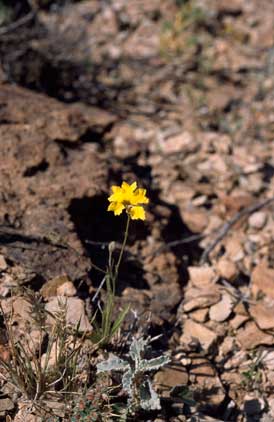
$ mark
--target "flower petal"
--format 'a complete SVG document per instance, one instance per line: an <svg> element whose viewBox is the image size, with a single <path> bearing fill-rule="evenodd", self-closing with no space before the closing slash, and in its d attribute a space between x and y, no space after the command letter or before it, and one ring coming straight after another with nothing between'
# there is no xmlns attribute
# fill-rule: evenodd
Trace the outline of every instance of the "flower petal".
<svg viewBox="0 0 274 422"><path fill-rule="evenodd" d="M109 206L107 210L109 211L113 211L115 216L120 215L125 208L125 207L122 203L116 202L112 202Z"/></svg>
<svg viewBox="0 0 274 422"><path fill-rule="evenodd" d="M131 219L136 220L138 219L145 220L145 212L143 207L141 206L132 206L128 211L131 218Z"/></svg>
<svg viewBox="0 0 274 422"><path fill-rule="evenodd" d="M137 187L137 183L135 182L133 182L130 186L127 182L123 182L122 184L122 188L124 192L124 193L129 194L133 193Z"/></svg>
<svg viewBox="0 0 274 422"><path fill-rule="evenodd" d="M149 200L146 196L146 189L140 189L142 188L138 189L134 192L134 197L132 197L132 198L131 204L133 205L142 204L146 204L150 201Z"/></svg>
<svg viewBox="0 0 274 422"><path fill-rule="evenodd" d="M108 197L108 201L111 202L123 202L124 198L124 193L121 187L115 186L113 186L112 189L113 193L112 195Z"/></svg>

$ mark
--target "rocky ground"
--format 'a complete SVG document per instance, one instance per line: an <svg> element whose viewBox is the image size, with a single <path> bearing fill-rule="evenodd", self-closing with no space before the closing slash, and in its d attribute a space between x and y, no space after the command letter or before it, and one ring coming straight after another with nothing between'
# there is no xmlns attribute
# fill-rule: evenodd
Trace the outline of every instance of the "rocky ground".
<svg viewBox="0 0 274 422"><path fill-rule="evenodd" d="M143 420L166 421L274 421L274 413L274 216L274 3L268 0L193 0L189 1L161 0L89 0L66 3L34 2L22 9L12 22L3 21L0 31L1 70L0 105L1 160L0 167L0 290L3 308L14 306L19 320L27 317L19 295L11 298L11 286L28 286L36 292L40 291L48 307L53 305L57 295L65 295L80 315L93 313L90 299L102 279L91 264L102 266L107 258L106 245L113 240L121 244L125 220L106 213L107 199L111 185L134 180L147 189L150 200L146 222L134 222L130 228L129 242L121 270L118 288L117 309L129 303L133 312L129 313L124 324L125 333L137 317L138 331L145 335L162 335L155 346L159 352L168 352L172 358L171 364L156 373L154 379L163 401L162 411ZM191 407L169 396L171 389L178 386L186 386L196 402ZM3 397L0 401L3 416L14 414ZM83 329L90 329L90 323L85 316Z"/></svg>

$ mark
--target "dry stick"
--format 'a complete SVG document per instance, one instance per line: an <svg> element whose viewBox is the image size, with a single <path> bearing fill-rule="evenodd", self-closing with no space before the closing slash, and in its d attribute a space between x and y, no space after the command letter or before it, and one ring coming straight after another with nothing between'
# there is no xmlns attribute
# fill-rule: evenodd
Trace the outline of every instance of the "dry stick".
<svg viewBox="0 0 274 422"><path fill-rule="evenodd" d="M161 246L155 250L150 253L147 254L146 257L150 257L154 258L158 255L166 250L180 245L183 244L191 243L197 240L200 240L216 232L214 230L212 233L204 234L195 234L185 238L169 242Z"/></svg>
<svg viewBox="0 0 274 422"><path fill-rule="evenodd" d="M219 232L219 233L213 242L209 244L209 245L204 251L202 255L200 260L200 264L204 264L209 259L209 255L214 249L217 245L218 243L222 241L229 231L241 218L249 215L267 206L272 202L274 202L274 197L272 197L258 204L258 203L245 208L237 213L228 221L222 226Z"/></svg>
<svg viewBox="0 0 274 422"><path fill-rule="evenodd" d="M0 34L1 36L13 31L14 31L20 27L21 26L25 24L32 19L35 15L36 14L32 11L26 15L14 22L4 27L0 28Z"/></svg>

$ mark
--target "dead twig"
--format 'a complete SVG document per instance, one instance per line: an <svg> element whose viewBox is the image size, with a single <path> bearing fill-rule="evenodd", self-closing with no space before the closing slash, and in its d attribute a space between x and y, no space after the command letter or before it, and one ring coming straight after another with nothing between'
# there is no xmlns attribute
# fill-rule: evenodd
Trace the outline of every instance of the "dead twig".
<svg viewBox="0 0 274 422"><path fill-rule="evenodd" d="M214 250L218 243L222 241L229 231L241 218L246 217L256 212L274 202L274 196L260 203L254 204L250 206L245 208L238 212L228 221L221 227L217 236L214 240L204 251L201 257L200 261L200 265L204 264L209 258L209 254Z"/></svg>
<svg viewBox="0 0 274 422"><path fill-rule="evenodd" d="M184 244L191 243L195 241L203 239L215 233L215 229L213 232L205 234L196 234L180 239L166 243L150 253L146 255L146 257L150 257L153 259L158 255L167 250L173 247L175 247Z"/></svg>
<svg viewBox="0 0 274 422"><path fill-rule="evenodd" d="M0 28L0 35L2 36L16 30L21 26L24 25L33 19L35 15L35 12L31 11L26 15L14 22L4 27Z"/></svg>

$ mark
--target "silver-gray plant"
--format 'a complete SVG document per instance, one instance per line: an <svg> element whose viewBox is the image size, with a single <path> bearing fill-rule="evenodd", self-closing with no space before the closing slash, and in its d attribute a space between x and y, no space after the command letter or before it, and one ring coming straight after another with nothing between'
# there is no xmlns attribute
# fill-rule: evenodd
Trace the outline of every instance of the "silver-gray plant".
<svg viewBox="0 0 274 422"><path fill-rule="evenodd" d="M143 356L147 345L151 342L151 338L144 339L142 338L139 339L133 338L129 351L129 359L126 361L112 354L107 360L97 364L97 373L103 372L118 371L123 372L122 383L123 388L127 393L129 397L128 402L129 411L135 411L133 410L139 407L145 410L151 410L160 409L160 401L158 395L154 390L150 379L146 372L157 370L166 364L170 361L169 357L164 355L156 358L147 360Z"/></svg>

